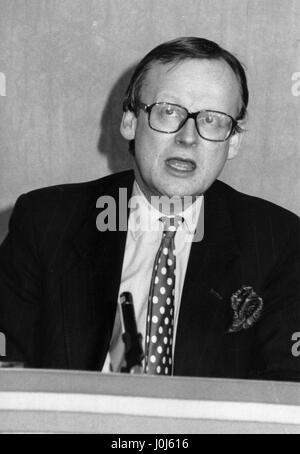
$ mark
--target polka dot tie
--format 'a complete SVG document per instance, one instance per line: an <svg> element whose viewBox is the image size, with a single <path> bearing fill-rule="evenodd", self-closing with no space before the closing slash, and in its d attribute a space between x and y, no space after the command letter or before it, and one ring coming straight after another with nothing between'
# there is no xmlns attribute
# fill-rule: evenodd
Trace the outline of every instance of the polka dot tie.
<svg viewBox="0 0 300 454"><path fill-rule="evenodd" d="M149 294L146 332L145 361L145 371L148 374L165 375L172 375L172 353L173 335L174 313L175 273L176 260L174 239L178 226L184 220L180 217L163 217L159 220L164 223L164 228L161 243L155 259Z"/></svg>

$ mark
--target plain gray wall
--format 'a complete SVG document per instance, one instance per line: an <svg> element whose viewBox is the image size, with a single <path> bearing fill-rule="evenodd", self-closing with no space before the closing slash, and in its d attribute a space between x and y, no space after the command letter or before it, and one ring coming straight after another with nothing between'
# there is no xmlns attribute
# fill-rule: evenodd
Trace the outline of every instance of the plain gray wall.
<svg viewBox="0 0 300 454"><path fill-rule="evenodd" d="M126 143L120 136L121 101L133 65L154 46L166 40L182 35L195 35L215 40L236 54L246 64L251 96L247 132L240 156L228 164L222 175L223 179L242 191L268 199L300 214L300 165L299 144L300 74L300 0L23 0L0 0L0 103L0 241L5 232L11 208L19 194L43 186L94 179L131 166ZM3 88L3 76L7 82Z"/></svg>

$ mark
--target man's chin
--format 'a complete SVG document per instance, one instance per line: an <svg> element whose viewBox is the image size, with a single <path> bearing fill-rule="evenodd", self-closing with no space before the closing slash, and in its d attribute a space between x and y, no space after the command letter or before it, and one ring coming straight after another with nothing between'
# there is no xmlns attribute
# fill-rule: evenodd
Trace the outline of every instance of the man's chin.
<svg viewBox="0 0 300 454"><path fill-rule="evenodd" d="M194 188L182 188L180 189L177 184L177 187L162 187L159 192L158 190L156 195L152 194L150 200L150 202L153 206L166 213L168 212L171 214L172 212L177 213L181 212L188 208L197 198L197 196L201 195L201 191L195 191Z"/></svg>
<svg viewBox="0 0 300 454"><path fill-rule="evenodd" d="M195 187L189 184L184 185L177 182L175 184L167 185L161 188L161 194L166 196L167 197L172 198L176 198L195 197L203 194L203 187Z"/></svg>

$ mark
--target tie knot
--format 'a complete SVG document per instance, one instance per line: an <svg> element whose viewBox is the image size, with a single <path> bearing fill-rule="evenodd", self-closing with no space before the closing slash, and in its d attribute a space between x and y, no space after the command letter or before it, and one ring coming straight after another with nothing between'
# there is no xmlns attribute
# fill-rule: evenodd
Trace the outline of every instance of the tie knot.
<svg viewBox="0 0 300 454"><path fill-rule="evenodd" d="M163 229L165 234L169 234L168 236L173 235L175 234L179 226L180 225L184 222L184 218L183 218L180 216L173 216L169 217L165 216L159 219L163 224Z"/></svg>

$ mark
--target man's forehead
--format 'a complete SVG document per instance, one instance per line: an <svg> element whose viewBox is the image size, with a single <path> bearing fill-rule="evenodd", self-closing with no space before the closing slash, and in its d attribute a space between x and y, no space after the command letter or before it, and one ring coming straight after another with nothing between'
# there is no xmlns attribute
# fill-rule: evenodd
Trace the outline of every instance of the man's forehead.
<svg viewBox="0 0 300 454"><path fill-rule="evenodd" d="M235 74L227 62L221 59L186 59L169 63L153 62L147 72L141 88L141 95L149 98L143 100L146 102L155 102L157 96L167 93L178 95L182 92L186 93L190 92L192 97L195 95L201 96L231 97L234 93L240 100L240 84Z"/></svg>
<svg viewBox="0 0 300 454"><path fill-rule="evenodd" d="M143 86L150 86L154 85L156 86L172 82L178 78L183 77L187 77L191 82L194 81L199 85L199 78L204 77L216 82L224 82L225 79L235 85L238 83L237 77L227 62L222 59L186 59L167 63L156 61L151 64L146 74L143 82Z"/></svg>

